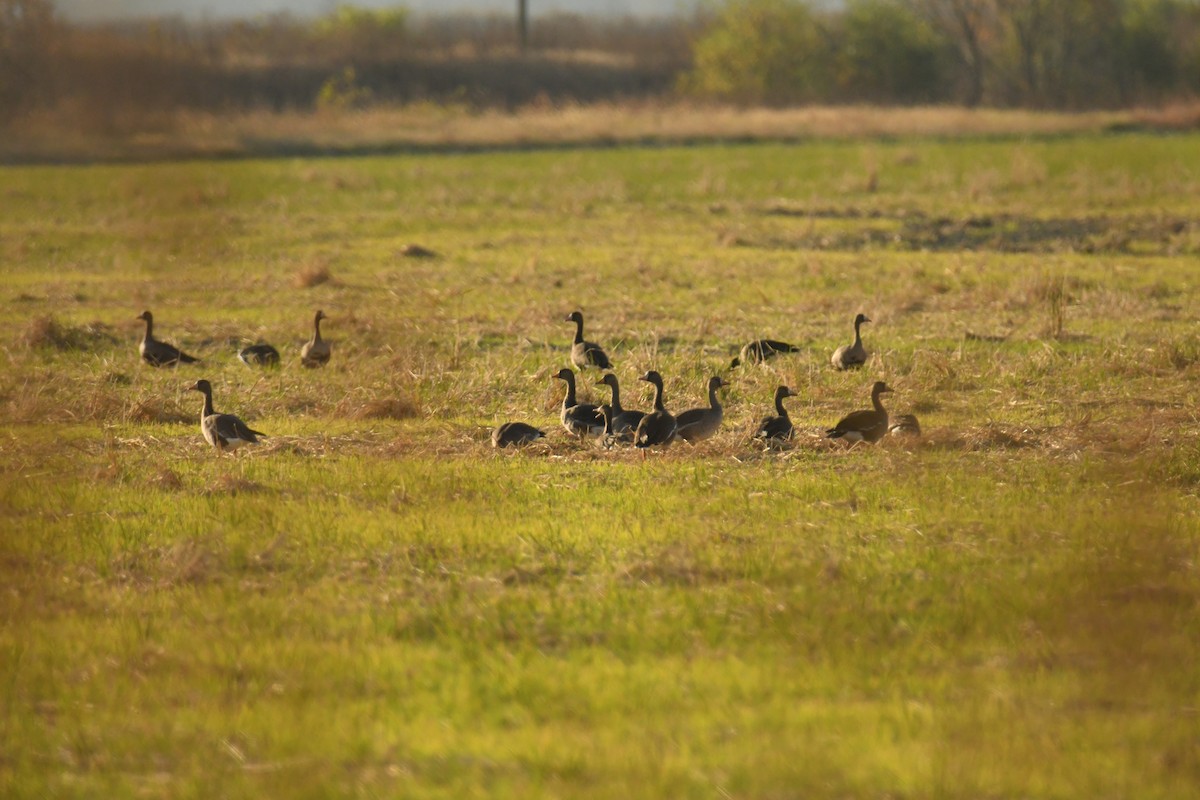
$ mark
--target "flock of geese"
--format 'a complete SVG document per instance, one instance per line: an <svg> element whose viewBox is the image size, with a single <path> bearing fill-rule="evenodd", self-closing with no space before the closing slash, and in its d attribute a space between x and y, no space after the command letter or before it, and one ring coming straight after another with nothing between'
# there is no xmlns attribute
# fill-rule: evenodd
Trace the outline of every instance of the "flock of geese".
<svg viewBox="0 0 1200 800"><path fill-rule="evenodd" d="M628 443L645 453L650 447L665 447L678 440L694 443L713 437L720 429L725 415L717 392L728 384L721 376L712 376L707 383L709 405L672 414L665 406L663 377L653 369L638 377L654 387L653 407L648 412L622 407L619 381L602 346L584 338L584 317L576 310L564 319L576 325L570 356L571 363L582 372L594 368L605 372L596 385L611 389L611 403L600 405L576 401L576 372L566 367L553 376L567 385L560 412L561 425L571 434L581 438L594 437L606 448ZM872 408L851 412L825 432L827 437L852 443L877 441L890 433L920 435L920 426L915 417L906 414L889 424L889 416L880 398L894 390L878 380L871 389ZM267 435L251 428L236 415L214 411L211 383L203 378L187 388L204 395L200 429L205 440L220 454L254 443ZM152 313L145 310L138 318L146 323L139 350L142 359L153 367L173 367L186 363L197 363L201 360L154 336ZM778 386L774 396L775 415L763 418L753 437L772 445L792 439L794 428L782 401L796 394L787 386ZM869 355L862 341L861 325L872 321L861 313L854 318L854 342L835 349L830 361L837 370L855 369L865 365ZM758 363L782 354L798 352L800 347L774 339L760 339L746 344L729 367ZM529 444L547 436L544 431L528 423L515 421L501 424L492 431L491 442L497 448ZM312 336L300 351L300 363L309 369L323 366L331 360L331 344L322 338L320 326L326 315L319 309L314 316ZM259 343L242 349L237 357L248 366L267 367L280 365L280 352L269 344Z"/></svg>

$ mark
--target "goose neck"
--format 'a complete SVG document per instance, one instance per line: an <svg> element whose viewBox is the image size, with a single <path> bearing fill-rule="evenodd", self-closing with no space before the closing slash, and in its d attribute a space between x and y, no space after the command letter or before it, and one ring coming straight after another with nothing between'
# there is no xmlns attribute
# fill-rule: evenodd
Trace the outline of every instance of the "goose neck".
<svg viewBox="0 0 1200 800"><path fill-rule="evenodd" d="M787 417L787 413L783 403L785 396L783 393L777 392L775 398L775 406L778 416L786 418Z"/></svg>
<svg viewBox="0 0 1200 800"><path fill-rule="evenodd" d="M575 383L572 375L571 377L563 378L567 386L567 390L564 398L563 405L564 409L572 407L576 405L575 392Z"/></svg>
<svg viewBox="0 0 1200 800"><path fill-rule="evenodd" d="M881 401L881 392L877 391L872 391L872 401L875 410L880 413L886 415L886 411Z"/></svg>
<svg viewBox="0 0 1200 800"><path fill-rule="evenodd" d="M656 411L666 411L663 401L663 386L660 380L654 383L655 390L654 403L654 407Z"/></svg>
<svg viewBox="0 0 1200 800"><path fill-rule="evenodd" d="M854 344L856 347L861 346L861 327L862 321L856 318L854 323L855 337Z"/></svg>
<svg viewBox="0 0 1200 800"><path fill-rule="evenodd" d="M623 410L620 401L620 393L618 384L615 380L610 384L609 384L612 391L611 400L612 415L614 416L621 414Z"/></svg>
<svg viewBox="0 0 1200 800"><path fill-rule="evenodd" d="M710 406L712 409L719 410L722 408L718 396L719 385L715 383L710 383L709 390L709 396Z"/></svg>
<svg viewBox="0 0 1200 800"><path fill-rule="evenodd" d="M204 400L201 417L202 420L215 413L213 406L211 389L203 390Z"/></svg>
<svg viewBox="0 0 1200 800"><path fill-rule="evenodd" d="M577 345L584 342L583 331L583 320L581 315L574 320L576 327L576 331L574 341Z"/></svg>
<svg viewBox="0 0 1200 800"><path fill-rule="evenodd" d="M314 317L314 334L313 341L321 341L321 332L320 330L321 316L318 315Z"/></svg>

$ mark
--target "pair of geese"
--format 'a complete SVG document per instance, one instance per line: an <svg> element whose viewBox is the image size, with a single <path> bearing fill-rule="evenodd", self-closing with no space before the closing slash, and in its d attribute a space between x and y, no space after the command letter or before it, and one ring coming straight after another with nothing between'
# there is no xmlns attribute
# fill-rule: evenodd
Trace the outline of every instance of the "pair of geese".
<svg viewBox="0 0 1200 800"><path fill-rule="evenodd" d="M139 346L139 353L144 361L154 367L174 367L181 363L199 363L199 359L184 352L172 345L155 338L153 332L153 316L150 311L145 311L137 318L145 322L145 331ZM329 362L331 355L331 345L321 337L320 322L327 318L322 310L317 310L313 324L314 328L312 337L300 350L301 365L310 368L322 367ZM248 366L272 367L280 365L279 351L270 344L260 343L243 348L238 354L238 359Z"/></svg>

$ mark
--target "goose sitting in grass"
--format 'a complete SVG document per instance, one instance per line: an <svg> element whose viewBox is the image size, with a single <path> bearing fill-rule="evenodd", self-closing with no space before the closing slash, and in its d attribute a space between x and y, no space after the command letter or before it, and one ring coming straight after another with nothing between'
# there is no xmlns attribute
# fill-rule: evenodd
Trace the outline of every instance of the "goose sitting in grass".
<svg viewBox="0 0 1200 800"><path fill-rule="evenodd" d="M922 433L920 425L916 416L911 414L904 414L896 417L889 425L889 434L895 436L903 436L920 437Z"/></svg>
<svg viewBox="0 0 1200 800"><path fill-rule="evenodd" d="M676 416L676 436L692 443L698 442L712 437L718 432L723 420L723 410L717 395L718 389L730 385L717 375L708 380L709 407L688 409Z"/></svg>
<svg viewBox="0 0 1200 800"><path fill-rule="evenodd" d="M764 418L760 424L754 436L755 439L760 439L766 442L782 442L791 439L793 432L793 425L782 401L788 397L795 396L795 393L786 386L777 386L774 397L774 402L777 415Z"/></svg>
<svg viewBox="0 0 1200 800"><path fill-rule="evenodd" d="M139 353L145 362L155 367L176 366L180 363L196 363L200 360L185 353L173 346L155 339L153 335L153 315L147 310L137 317L145 322L145 331L139 346Z"/></svg>
<svg viewBox="0 0 1200 800"><path fill-rule="evenodd" d="M611 369L611 364L608 357L600 346L593 342L585 341L583 331L583 314L577 310L568 315L564 320L576 323L576 332L571 351L571 360L574 365L581 370L591 367L602 369Z"/></svg>
<svg viewBox="0 0 1200 800"><path fill-rule="evenodd" d="M612 426L612 433L618 441L632 442L633 434L645 413L638 410L625 410L621 405L619 383L615 374L607 373L596 385L604 385L609 387L612 392L611 408Z"/></svg>
<svg viewBox="0 0 1200 800"><path fill-rule="evenodd" d="M874 409L856 411L848 415L838 422L836 426L826 431L827 437L840 439L855 443L862 441L875 443L888 433L888 414L880 399L881 395L894 392L882 381L877 381L873 386L871 396Z"/></svg>
<svg viewBox="0 0 1200 800"><path fill-rule="evenodd" d="M581 437L590 435L595 436L601 435L605 429L601 418L597 416L598 405L576 402L576 395L575 374L570 368L563 368L554 377L567 383L567 389L562 405L560 418L564 427L568 432Z"/></svg>
<svg viewBox="0 0 1200 800"><path fill-rule="evenodd" d="M275 367L280 365L280 354L272 345L262 343L245 347L238 354L239 360L248 366Z"/></svg>
<svg viewBox="0 0 1200 800"><path fill-rule="evenodd" d="M321 321L327 318L322 310L317 310L314 319L314 330L312 338L302 347L300 354L302 365L308 368L314 368L323 366L329 362L331 355L331 348L329 343L322 339L320 328Z"/></svg>
<svg viewBox="0 0 1200 800"><path fill-rule="evenodd" d="M855 340L851 345L844 345L836 349L831 358L831 362L836 369L843 370L861 367L866 361L869 354L863 345L861 337L861 325L872 321L860 312L854 319Z"/></svg>
<svg viewBox="0 0 1200 800"><path fill-rule="evenodd" d="M753 364L762 362L781 354L799 352L801 348L795 345L773 339L760 339L744 345L741 349L740 354L731 361L730 367L735 368L742 364Z"/></svg>
<svg viewBox="0 0 1200 800"><path fill-rule="evenodd" d="M651 370L642 375L639 379L651 383L655 388L654 407L652 411L644 416L636 429L634 437L634 446L642 450L644 459L646 448L658 445L669 445L676 433L676 419L665 407L663 400L663 382L660 374L656 371Z"/></svg>
<svg viewBox="0 0 1200 800"><path fill-rule="evenodd" d="M199 380L188 389L200 392L205 396L201 416L201 432L207 442L214 447L218 454L234 451L245 444L256 444L259 438L267 435L251 429L237 416L230 414L219 414L214 411L212 399L212 388L208 380Z"/></svg>
<svg viewBox="0 0 1200 800"><path fill-rule="evenodd" d="M522 422L506 422L496 427L491 434L491 443L494 448L510 447L517 447L535 442L546 435L542 430Z"/></svg>

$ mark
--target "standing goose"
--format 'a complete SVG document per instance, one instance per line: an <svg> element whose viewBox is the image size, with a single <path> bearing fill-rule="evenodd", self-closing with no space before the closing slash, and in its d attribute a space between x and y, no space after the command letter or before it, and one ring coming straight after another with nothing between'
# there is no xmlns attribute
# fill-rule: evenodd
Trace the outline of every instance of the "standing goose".
<svg viewBox="0 0 1200 800"><path fill-rule="evenodd" d="M201 431L206 441L216 449L218 455L228 451L233 451L245 444L258 442L257 437L266 437L266 434L251 429L237 416L230 414L219 414L214 411L212 400L212 389L209 381L201 379L188 389L200 392L204 395L204 403L201 415Z"/></svg>
<svg viewBox="0 0 1200 800"><path fill-rule="evenodd" d="M855 338L852 345L844 345L836 349L830 361L837 370L845 370L860 367L866 362L869 354L862 343L860 325L872 321L860 312L854 319Z"/></svg>
<svg viewBox="0 0 1200 800"><path fill-rule="evenodd" d="M320 321L327 318L321 310L317 310L314 319L314 332L312 337L302 348L300 353L302 365L309 368L324 366L330 360L331 352L330 344L321 338Z"/></svg>
<svg viewBox="0 0 1200 800"><path fill-rule="evenodd" d="M612 391L611 411L612 419L612 432L619 441L632 441L633 433L646 413L638 410L626 410L621 406L619 384L616 374L608 373L595 385L605 385L610 387Z"/></svg>
<svg viewBox="0 0 1200 800"><path fill-rule="evenodd" d="M513 446L519 446L531 443L545 437L545 433L539 429L522 422L507 422L496 427L491 433L491 443L494 448Z"/></svg>
<svg viewBox="0 0 1200 800"><path fill-rule="evenodd" d="M889 426L889 433L894 436L905 436L920 437L922 434L920 425L916 416L911 414L905 414L897 417L893 420Z"/></svg>
<svg viewBox="0 0 1200 800"><path fill-rule="evenodd" d="M604 432L604 425L601 418L597 416L598 408L595 404L576 403L575 374L570 368L563 368L554 377L567 383L567 391L563 401L560 418L564 427L568 432L582 437L588 435L598 436Z"/></svg>
<svg viewBox="0 0 1200 800"><path fill-rule="evenodd" d="M773 441L779 442L789 440L793 434L793 425L783 404L783 399L796 395L788 387L780 385L775 392L774 399L777 416L767 417L763 419L754 437L768 442Z"/></svg>
<svg viewBox="0 0 1200 800"><path fill-rule="evenodd" d="M659 372L650 370L638 379L651 383L655 387L654 410L644 416L637 426L634 438L635 446L642 449L644 458L645 448L661 444L668 445L675 435L677 425L675 417L666 410L663 401L663 382Z"/></svg>
<svg viewBox="0 0 1200 800"><path fill-rule="evenodd" d="M746 344L741 348L740 355L731 361L730 367L735 368L742 364L753 364L763 362L779 354L799 352L801 348L793 344L771 339L761 339Z"/></svg>
<svg viewBox="0 0 1200 800"><path fill-rule="evenodd" d="M856 411L848 415L838 422L836 426L826 431L827 438L839 438L849 442L876 442L888 432L888 414L879 399L882 394L894 392L882 381L876 381L872 389L872 397L873 409Z"/></svg>
<svg viewBox="0 0 1200 800"><path fill-rule="evenodd" d="M185 353L171 345L153 338L153 317L150 311L145 311L136 318L145 321L145 330L144 335L139 345L139 352L143 360L154 367L176 366L180 363L195 363L200 360Z"/></svg>
<svg viewBox="0 0 1200 800"><path fill-rule="evenodd" d="M583 329L583 317L581 312L577 310L568 315L564 321L574 322L576 326L576 332L571 351L571 362L581 370L591 366L606 370L611 368L611 364L606 354L598 344L584 340Z"/></svg>
<svg viewBox="0 0 1200 800"><path fill-rule="evenodd" d="M273 346L263 343L244 347L238 354L239 361L249 366L277 367L280 363L280 354Z"/></svg>
<svg viewBox="0 0 1200 800"><path fill-rule="evenodd" d="M691 443L708 439L717 433L723 420L723 410L717 395L719 388L730 385L718 376L713 376L708 382L709 407L693 408L680 413L676 419L676 435Z"/></svg>

